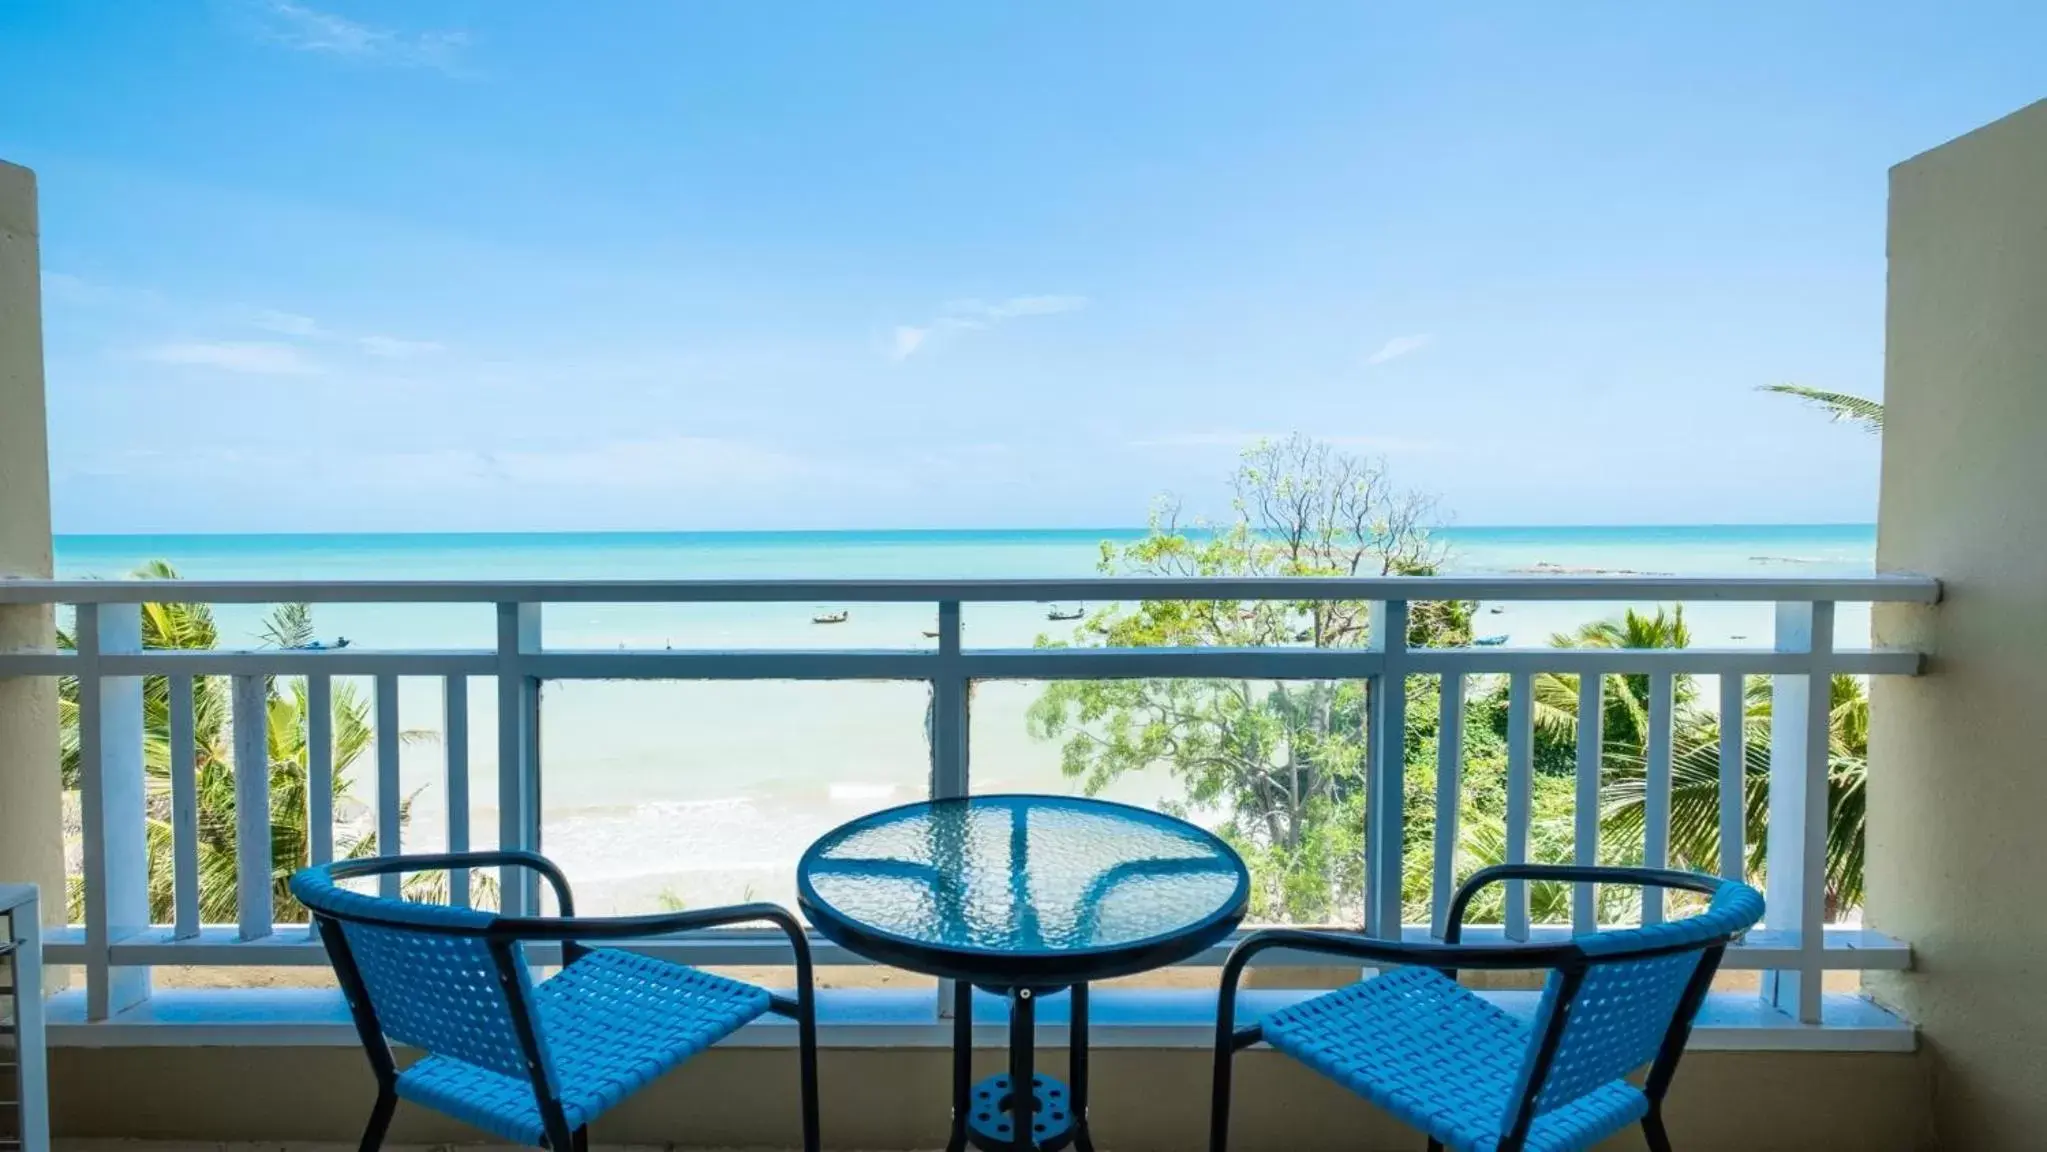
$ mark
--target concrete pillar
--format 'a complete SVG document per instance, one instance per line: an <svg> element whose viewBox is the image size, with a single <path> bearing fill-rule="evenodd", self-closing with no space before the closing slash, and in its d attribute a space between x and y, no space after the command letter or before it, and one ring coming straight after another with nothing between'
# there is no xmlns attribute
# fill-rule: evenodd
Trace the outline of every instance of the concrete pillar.
<svg viewBox="0 0 2047 1152"><path fill-rule="evenodd" d="M1945 581L1946 599L1938 608L1880 610L1875 621L1879 643L1924 643L1931 653L1928 676L1878 679L1873 685L1867 878L1869 922L1914 943L1916 971L1870 978L1869 987L1884 1001L1920 1024L1934 1082L1934 1117L1941 1148L2038 1149L2047 1138L2047 809L2047 434L2047 100L1898 165L1891 173L1884 441L1878 568L1931 574Z"/></svg>
<svg viewBox="0 0 2047 1152"><path fill-rule="evenodd" d="M48 578L53 571L42 339L35 177L28 169L0 162L0 578ZM46 919L61 923L65 907L56 689L53 680L0 678L0 880L35 882L41 886ZM0 650L50 646L53 615L48 607L0 607Z"/></svg>

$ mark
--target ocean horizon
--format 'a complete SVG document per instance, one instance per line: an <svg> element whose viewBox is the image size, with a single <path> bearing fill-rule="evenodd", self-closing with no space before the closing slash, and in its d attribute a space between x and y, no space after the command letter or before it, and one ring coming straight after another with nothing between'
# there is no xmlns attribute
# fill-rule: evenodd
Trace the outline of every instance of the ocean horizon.
<svg viewBox="0 0 2047 1152"><path fill-rule="evenodd" d="M790 899L795 858L813 837L853 815L926 795L930 767L923 724L929 689L921 683L634 682L549 682L542 691L543 847L573 873L592 911L647 911L676 900L695 907L746 898ZM55 538L56 572L66 578L118 578L159 559L189 578L295 580L437 579L1068 578L1095 575L1103 545L1142 539L1144 528L465 533L65 534ZM1449 572L1848 576L1874 571L1875 525L1450 526L1437 530ZM543 643L574 648L929 648L933 605L716 605L564 604L545 609ZM969 761L975 790L1076 791L1059 767L1059 745L1031 738L1024 717L1041 684L984 681L975 687ZM495 614L489 605L316 605L317 634L365 648L486 648L495 641ZM412 805L402 847L426 851L446 844L440 681L407 677L400 685L401 784ZM1535 646L1627 604L1480 604L1477 632ZM496 830L495 691L487 681L470 681L472 828L485 844ZM966 643L1009 648L1069 634L1074 624L1047 620L1042 604L966 605ZM1772 605L1700 603L1685 610L1697 646L1768 646ZM225 605L215 610L224 647L259 644L263 606ZM1119 778L1108 796L1151 806L1182 791L1162 770ZM365 823L374 801L373 750L347 770L353 801L341 806L342 819ZM1868 635L1867 605L1844 605L1837 628L1845 645ZM844 624L814 625L819 609L848 609Z"/></svg>

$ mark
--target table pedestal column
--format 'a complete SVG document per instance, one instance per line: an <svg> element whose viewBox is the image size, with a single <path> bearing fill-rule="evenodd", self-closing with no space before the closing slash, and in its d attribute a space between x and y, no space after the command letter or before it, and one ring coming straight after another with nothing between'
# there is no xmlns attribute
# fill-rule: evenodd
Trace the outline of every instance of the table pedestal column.
<svg viewBox="0 0 2047 1152"><path fill-rule="evenodd" d="M1087 1126L1088 1036L1088 998L1086 984L1071 987L1070 1084L1034 1071L1036 1003L1045 989L1007 989L1010 1008L1009 1072L975 1082L971 1081L972 1023L972 989L963 981L956 985L953 1120L947 1152L962 1152L969 1144L986 1152L1057 1152L1071 1144L1078 1152L1094 1152Z"/></svg>

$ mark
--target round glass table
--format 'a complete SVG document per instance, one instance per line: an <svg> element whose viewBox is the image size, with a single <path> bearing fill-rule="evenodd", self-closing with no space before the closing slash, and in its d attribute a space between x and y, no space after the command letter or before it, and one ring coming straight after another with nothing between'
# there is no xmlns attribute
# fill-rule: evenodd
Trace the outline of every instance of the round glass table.
<svg viewBox="0 0 2047 1152"><path fill-rule="evenodd" d="M971 1143L990 1152L1052 1152L1069 1144L1091 1152L1087 1123L1087 984L1184 961L1228 936L1246 914L1250 878L1239 855L1211 832L1155 812L1105 801L1042 795L993 795L910 804L864 816L829 832L807 850L797 868L798 904L823 936L871 960L954 980L954 1090L950 1152ZM1009 1073L971 1083L972 989L977 986L1008 997L1011 1029ZM1071 988L1070 1084L1033 1072L1036 1001L1061 988ZM1012 1085L1030 1085L1026 1110Z"/></svg>

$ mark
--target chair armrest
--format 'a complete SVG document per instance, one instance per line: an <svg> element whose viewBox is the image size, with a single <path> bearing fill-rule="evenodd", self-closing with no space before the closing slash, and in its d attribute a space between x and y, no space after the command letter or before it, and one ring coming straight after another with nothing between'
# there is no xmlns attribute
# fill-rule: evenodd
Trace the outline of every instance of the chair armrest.
<svg viewBox="0 0 2047 1152"><path fill-rule="evenodd" d="M492 934L519 941L562 941L565 963L571 963L587 950L586 941L639 939L750 922L774 923L788 938L795 956L800 984L808 984L811 963L808 940L800 921L778 904L763 902L704 909L617 917L501 917L492 925Z"/></svg>
<svg viewBox="0 0 2047 1152"><path fill-rule="evenodd" d="M1414 943L1377 939L1347 932L1284 928L1260 930L1247 936L1234 947L1224 966L1224 982L1227 987L1257 953L1277 948L1339 956L1371 964L1507 970L1521 970L1553 967L1579 955L1571 944L1460 945L1449 943Z"/></svg>
<svg viewBox="0 0 2047 1152"><path fill-rule="evenodd" d="M1464 916L1477 892L1489 884L1511 880L1531 880L1576 883L1605 883L1649 887L1682 889L1709 895L1718 890L1719 881L1715 878L1677 870L1636 867L1533 864L1504 864L1484 867L1460 885L1453 898L1447 916L1444 935L1445 945L1455 945L1460 940Z"/></svg>
<svg viewBox="0 0 2047 1152"><path fill-rule="evenodd" d="M555 894L558 905L564 917L574 917L573 897L568 881L558 866L541 854L520 850L480 850L468 852L370 857L337 862L329 866L329 875L336 881L400 872L409 872L514 866L529 868L545 878Z"/></svg>

